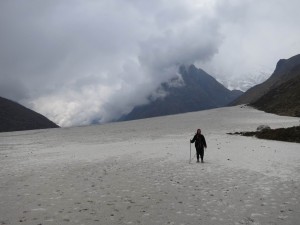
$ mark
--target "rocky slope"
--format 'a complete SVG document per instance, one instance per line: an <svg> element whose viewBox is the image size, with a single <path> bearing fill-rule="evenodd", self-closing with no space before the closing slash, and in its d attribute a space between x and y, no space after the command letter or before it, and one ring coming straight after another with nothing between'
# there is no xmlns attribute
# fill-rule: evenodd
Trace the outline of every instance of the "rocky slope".
<svg viewBox="0 0 300 225"><path fill-rule="evenodd" d="M181 66L180 69L181 78L176 79L169 83L162 84L162 91L168 94L163 98L159 98L149 103L150 104L135 107L128 115L123 116L120 120L131 120L151 117L175 114L202 110L216 108L225 106L243 93L243 92L235 90L231 91L226 88L214 78L201 69L196 68L193 64L189 67ZM181 85L172 85L172 83L181 83Z"/></svg>
<svg viewBox="0 0 300 225"><path fill-rule="evenodd" d="M283 84L295 78L300 75L295 71L295 67L299 66L300 64L300 54L287 59L283 59L279 60L276 66L276 68L272 75L266 81L251 88L238 98L230 105L234 105L245 104L253 103L266 94L271 91L274 90L279 87Z"/></svg>
<svg viewBox="0 0 300 225"><path fill-rule="evenodd" d="M17 103L7 99L0 97L0 132L18 131L25 130L43 129L48 128L56 128L59 126L54 123L42 115L35 112Z"/></svg>

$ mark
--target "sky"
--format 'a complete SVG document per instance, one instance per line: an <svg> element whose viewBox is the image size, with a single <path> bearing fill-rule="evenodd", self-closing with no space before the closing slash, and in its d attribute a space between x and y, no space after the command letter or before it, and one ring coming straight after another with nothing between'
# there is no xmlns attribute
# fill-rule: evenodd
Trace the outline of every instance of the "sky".
<svg viewBox="0 0 300 225"><path fill-rule="evenodd" d="M245 81L253 79L257 82L267 78L273 71L279 58L289 58L300 53L300 15L298 11L300 7L300 0L134 0L25 0L1 0L0 8L0 96L16 101L44 115L62 127L89 125L93 123L104 123L118 119L122 115L130 112L134 106L147 103L150 96L159 96L156 91L160 84L178 75L178 66L194 64L232 88L242 88L238 85L228 84L229 81Z"/></svg>

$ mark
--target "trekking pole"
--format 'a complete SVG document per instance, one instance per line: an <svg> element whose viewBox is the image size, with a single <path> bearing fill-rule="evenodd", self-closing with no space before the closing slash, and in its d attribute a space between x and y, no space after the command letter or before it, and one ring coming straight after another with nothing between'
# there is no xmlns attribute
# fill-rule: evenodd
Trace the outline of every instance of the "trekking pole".
<svg viewBox="0 0 300 225"><path fill-rule="evenodd" d="M191 141L190 144L190 158L189 163L191 163Z"/></svg>

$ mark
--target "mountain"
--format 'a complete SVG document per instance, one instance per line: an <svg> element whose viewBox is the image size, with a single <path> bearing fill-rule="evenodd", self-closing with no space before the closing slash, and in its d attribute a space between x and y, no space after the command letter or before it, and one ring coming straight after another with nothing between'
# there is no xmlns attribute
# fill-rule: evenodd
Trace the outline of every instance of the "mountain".
<svg viewBox="0 0 300 225"><path fill-rule="evenodd" d="M148 104L135 107L129 114L122 117L120 121L146 118L167 115L189 112L221 107L225 106L241 95L243 92L237 90L231 91L226 88L214 78L201 69L196 68L193 64L189 67L181 66L179 70L182 80L180 78L174 79L168 83L162 84L162 91L168 94L163 98L158 98Z"/></svg>
<svg viewBox="0 0 300 225"><path fill-rule="evenodd" d="M272 89L260 98L251 104L253 106L259 109L270 113L274 113L280 115L293 116L300 117L300 63L284 75L292 78L284 82Z"/></svg>
<svg viewBox="0 0 300 225"><path fill-rule="evenodd" d="M300 65L300 54L287 59L283 59L279 60L276 66L276 68L272 75L264 82L251 88L247 91L241 96L234 101L231 105L235 105L253 103L273 89L277 88L284 83L288 81L297 77L297 73L291 71L298 65Z"/></svg>
<svg viewBox="0 0 300 225"><path fill-rule="evenodd" d="M225 77L220 78L216 77L217 80L226 87L231 90L240 90L244 92L251 88L252 87L263 82L269 78L269 75L266 73L261 72L257 74L249 74L245 75L242 77L229 77L223 78Z"/></svg>
<svg viewBox="0 0 300 225"><path fill-rule="evenodd" d="M45 117L19 104L7 99L0 97L0 132L8 132L13 131L30 130L39 129L52 128L56 128L60 127Z"/></svg>

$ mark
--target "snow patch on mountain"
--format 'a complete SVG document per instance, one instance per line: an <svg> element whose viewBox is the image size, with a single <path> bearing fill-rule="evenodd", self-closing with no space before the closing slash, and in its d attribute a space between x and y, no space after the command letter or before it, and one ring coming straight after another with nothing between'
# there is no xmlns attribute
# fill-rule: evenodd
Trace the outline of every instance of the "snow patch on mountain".
<svg viewBox="0 0 300 225"><path fill-rule="evenodd" d="M233 76L229 77L217 77L218 82L222 83L224 86L230 90L240 90L244 92L251 88L252 87L259 84L263 82L269 78L271 74L267 73L261 73L259 74L251 74L247 75L242 78Z"/></svg>

